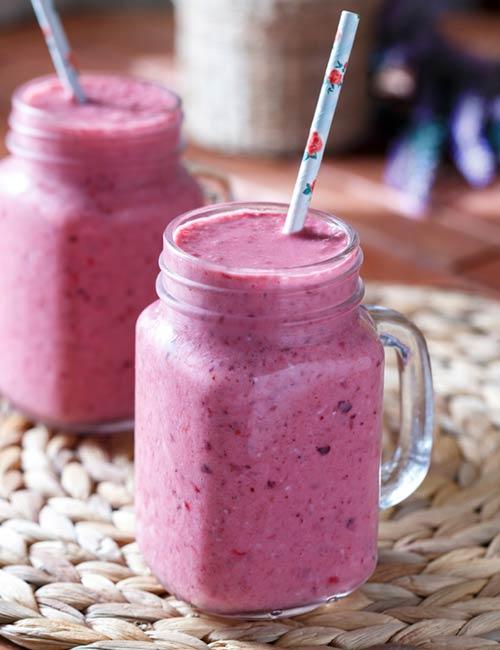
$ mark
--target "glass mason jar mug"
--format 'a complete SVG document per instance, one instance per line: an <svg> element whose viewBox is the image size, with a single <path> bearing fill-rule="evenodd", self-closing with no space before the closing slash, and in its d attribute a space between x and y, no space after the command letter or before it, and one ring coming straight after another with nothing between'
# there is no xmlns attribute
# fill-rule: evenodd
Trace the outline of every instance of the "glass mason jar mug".
<svg viewBox="0 0 500 650"><path fill-rule="evenodd" d="M370 577L377 560L378 510L398 503L416 489L428 470L432 440L433 401L431 373L425 342L419 331L400 314L382 307L362 307L363 285L358 273L363 258L355 230L337 218L312 209L309 217L340 231L346 243L336 255L307 265L283 268L240 268L186 252L176 237L184 227L204 229L209 219L226 219L243 212L266 216L287 213L284 204L226 204L193 211L175 219L165 231L157 288L160 299L145 310L138 321L136 351L136 498L138 543L153 572L172 593L202 609L223 615L274 616L301 612L350 592ZM398 447L390 461L381 466L381 426L384 346L391 346L398 352L401 381L401 429Z"/></svg>
<svg viewBox="0 0 500 650"><path fill-rule="evenodd" d="M35 79L17 89L13 97L7 145L11 155L0 162L0 392L27 413L49 423L72 429L99 430L120 428L133 417L135 321L141 310L153 299L159 237L173 216L204 204L199 185L182 166L180 136L182 114L178 97L165 88L127 77L93 74L80 77L89 101L83 105L74 104L54 76Z"/></svg>

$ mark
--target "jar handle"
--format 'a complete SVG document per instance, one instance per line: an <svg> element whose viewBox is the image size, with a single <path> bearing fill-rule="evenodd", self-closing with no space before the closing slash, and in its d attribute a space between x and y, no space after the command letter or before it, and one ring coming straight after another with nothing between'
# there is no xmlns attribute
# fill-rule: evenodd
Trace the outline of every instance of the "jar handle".
<svg viewBox="0 0 500 650"><path fill-rule="evenodd" d="M234 200L233 192L229 178L227 175L208 166L192 161L186 161L185 164L188 170L199 182L202 189L206 205L217 203L229 202Z"/></svg>
<svg viewBox="0 0 500 650"><path fill-rule="evenodd" d="M432 447L434 410L431 368L426 342L420 330L400 313L380 306L368 306L367 309L376 326L381 341L384 346L394 348L397 354L400 383L400 431L398 445L391 459L382 464L381 479L380 509L385 509L400 502L414 492L426 476L429 467Z"/></svg>

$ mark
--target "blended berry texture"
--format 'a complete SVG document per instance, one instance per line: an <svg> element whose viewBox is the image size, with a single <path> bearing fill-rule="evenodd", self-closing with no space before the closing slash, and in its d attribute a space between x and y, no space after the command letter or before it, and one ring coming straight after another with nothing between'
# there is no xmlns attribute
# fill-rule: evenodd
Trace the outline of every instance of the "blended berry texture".
<svg viewBox="0 0 500 650"><path fill-rule="evenodd" d="M209 217L196 220L196 224L189 223L177 229L175 239L177 246L191 255L207 261L233 268L254 268L267 269L300 267L324 261L341 252L346 247L346 236L344 232L322 221L307 223L302 231L295 235L282 234L283 219L281 214L245 213L237 215L229 213L216 219Z"/></svg>
<svg viewBox="0 0 500 650"><path fill-rule="evenodd" d="M165 286L172 299L156 301L141 314L137 330L136 425L136 498L138 542L147 562L168 590L203 609L223 614L258 613L313 605L354 589L369 577L376 563L379 484L383 351L366 311L344 301L356 291L358 276L350 253L342 262L328 262L347 249L346 232L311 215L306 230L294 236L282 235L284 213L229 211L189 221L177 227L173 241L181 251L164 250L164 265L177 274ZM329 307L342 303L342 308L332 312Z"/></svg>
<svg viewBox="0 0 500 650"><path fill-rule="evenodd" d="M135 320L143 308L154 299L154 287L162 230L178 214L203 204L199 187L179 163L179 136L181 116L177 98L166 90L152 84L112 75L81 75L88 104L76 105L54 76L35 80L20 88L14 96L7 143L12 155L0 162L0 392L25 411L45 421L64 426L99 425L133 417Z"/></svg>
<svg viewBox="0 0 500 650"><path fill-rule="evenodd" d="M49 114L52 120L57 120L59 129L67 128L74 133L78 131L93 136L116 136L121 132L133 135L146 130L178 121L179 100L176 96L157 85L135 79L113 75L82 75L82 82L85 90L87 101L82 104L76 103L56 77L52 76L36 80L24 88L20 99L29 106L35 109L40 109Z"/></svg>

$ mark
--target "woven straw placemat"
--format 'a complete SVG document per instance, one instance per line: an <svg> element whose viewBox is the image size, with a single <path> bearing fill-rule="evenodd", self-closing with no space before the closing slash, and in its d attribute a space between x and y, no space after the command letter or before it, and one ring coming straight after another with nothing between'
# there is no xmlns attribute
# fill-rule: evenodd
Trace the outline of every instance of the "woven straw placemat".
<svg viewBox="0 0 500 650"><path fill-rule="evenodd" d="M402 310L417 322L428 337L433 364L439 414L432 470L417 494L381 517L379 564L370 582L346 599L293 619L260 622L231 621L198 614L187 605L166 594L144 564L134 540L133 487L130 433L106 438L77 437L37 426L3 408L0 430L0 635L16 643L37 650L73 647L146 650L165 649L263 650L271 644L282 647L348 648L399 647L482 649L500 645L500 303L456 293L407 287L371 287L368 299ZM387 438L398 423L393 369L387 371L388 395L386 413Z"/></svg>

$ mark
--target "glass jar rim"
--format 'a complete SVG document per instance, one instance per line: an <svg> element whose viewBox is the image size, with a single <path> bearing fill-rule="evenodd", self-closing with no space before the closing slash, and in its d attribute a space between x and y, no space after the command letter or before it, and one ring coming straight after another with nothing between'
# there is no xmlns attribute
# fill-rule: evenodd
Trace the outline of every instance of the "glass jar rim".
<svg viewBox="0 0 500 650"><path fill-rule="evenodd" d="M16 87L12 95L12 110L8 126L17 131L22 131L27 135L36 135L42 132L46 135L47 129L54 128L54 138L57 133L76 136L88 137L92 130L83 128L84 122L77 120L72 120L70 124L65 124L53 113L47 109L27 103L24 98L26 89L33 85L57 79L56 75L52 73L32 78ZM144 124L133 129L118 125L116 129L110 129L108 134L100 132L99 137L112 138L127 136L143 137L173 128L177 128L182 120L182 101L179 95L162 84L133 75L127 75L115 73L89 72L82 76L107 78L111 77L135 82L139 84L144 84L157 89L172 100L172 105L159 111L155 115L164 115L166 119L160 120L153 124ZM50 128L46 129L26 124L20 125L14 124L13 116L16 112L42 122Z"/></svg>
<svg viewBox="0 0 500 650"><path fill-rule="evenodd" d="M258 202L228 202L210 205L184 213L175 218L166 228L163 235L164 249L163 254L167 251L176 257L207 270L239 276L251 277L256 276L303 276L328 269L337 264L345 261L355 253L359 251L352 265L361 266L361 257L359 237L356 231L351 225L339 218L324 211L310 208L308 214L334 225L345 233L347 239L345 247L341 251L330 257L311 263L289 267L262 268L254 267L235 267L208 261L190 254L175 243L175 234L178 227L190 221L209 216L248 210L257 212L286 213L288 209L288 204L275 202L256 201ZM344 272L352 272L352 266Z"/></svg>

